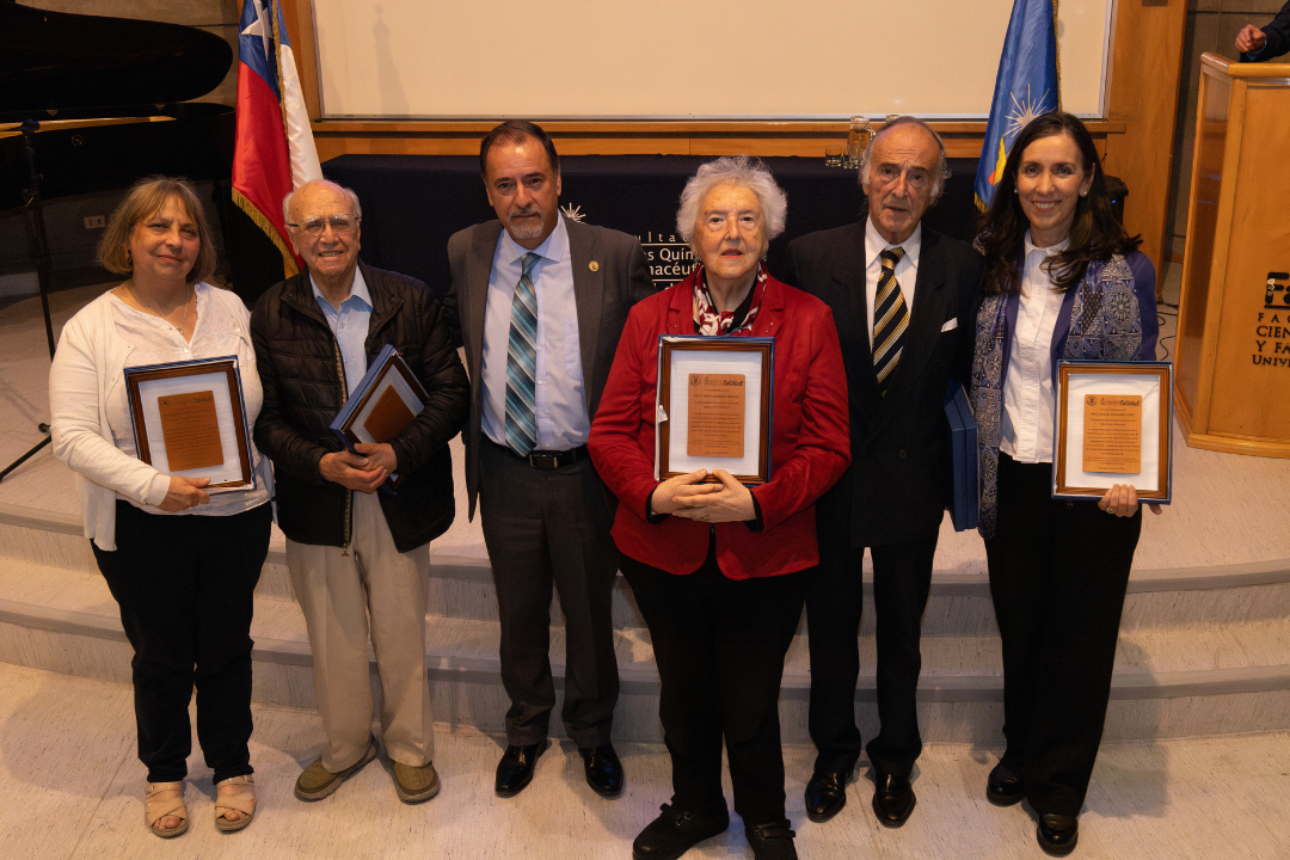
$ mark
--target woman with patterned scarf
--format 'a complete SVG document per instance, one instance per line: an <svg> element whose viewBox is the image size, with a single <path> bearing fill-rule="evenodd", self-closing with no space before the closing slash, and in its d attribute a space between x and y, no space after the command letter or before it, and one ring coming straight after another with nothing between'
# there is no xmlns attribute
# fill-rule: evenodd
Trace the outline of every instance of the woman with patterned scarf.
<svg viewBox="0 0 1290 860"><path fill-rule="evenodd" d="M971 398L979 427L982 485L980 532L985 539L991 588L1003 651L1006 752L987 780L987 797L998 806L1028 799L1039 818L1037 838L1047 852L1063 856L1075 848L1080 811L1097 754L1107 708L1121 611L1142 521L1135 489L1117 483L1099 500L1069 502L1050 498L1057 364L1064 359L1115 361L1154 360L1157 331L1154 269L1115 217L1093 141L1079 118L1054 112L1034 119L1016 137L977 244L986 258L985 299L977 317Z"/></svg>
<svg viewBox="0 0 1290 860"><path fill-rule="evenodd" d="M770 240L784 230L787 198L762 163L738 156L704 164L683 191L676 225L700 262L685 281L637 304L630 313L587 444L599 474L620 500L613 531L623 570L651 634L660 680L660 716L673 765L673 797L633 843L636 860L669 860L727 829L729 817L720 779L723 738L729 759L735 807L757 860L790 860L797 857L785 808L784 775L777 705L784 658L800 620L811 572L818 561L813 504L841 475L850 461L846 379L831 310L819 300L771 278L762 262ZM721 468L700 470L660 482L654 478L658 359L660 335L714 335L774 337L773 410L770 481L749 489Z"/></svg>

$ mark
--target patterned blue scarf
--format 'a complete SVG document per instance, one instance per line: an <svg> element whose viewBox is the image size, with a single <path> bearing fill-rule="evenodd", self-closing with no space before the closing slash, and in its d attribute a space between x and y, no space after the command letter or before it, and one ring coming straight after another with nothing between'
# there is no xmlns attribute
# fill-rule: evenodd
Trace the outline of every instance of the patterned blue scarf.
<svg viewBox="0 0 1290 860"><path fill-rule="evenodd" d="M1090 263L1083 279L1077 287L1071 311L1071 321L1063 358L1074 360L1132 361L1139 357L1142 343L1142 320L1131 269L1122 256L1114 254L1109 260ZM998 512L998 467L1003 412L1004 346L1008 336L1006 310L1009 296L1002 294L986 297L977 316L970 399L978 426L981 490L978 530L984 539L993 538L996 529Z"/></svg>

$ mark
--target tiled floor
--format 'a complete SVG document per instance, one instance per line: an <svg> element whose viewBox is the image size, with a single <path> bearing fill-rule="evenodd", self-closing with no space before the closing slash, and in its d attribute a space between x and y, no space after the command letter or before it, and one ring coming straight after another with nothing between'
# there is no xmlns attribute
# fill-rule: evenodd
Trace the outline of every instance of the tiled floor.
<svg viewBox="0 0 1290 860"><path fill-rule="evenodd" d="M111 860L115 858L337 858L414 858L418 860L562 860L630 857L630 841L670 795L668 757L660 745L620 744L628 781L623 797L609 801L593 795L583 782L577 750L559 744L543 755L533 784L515 799L498 799L490 789L500 741L472 730L438 732L436 760L444 784L440 797L418 807L397 801L384 762L373 762L327 800L305 805L292 797L292 783L321 742L320 719L312 712L257 706L252 750L262 805L255 821L241 834L218 834L213 825L213 789L208 771L195 751L187 796L193 825L181 838L166 842L147 833L142 824L143 767L136 759L129 687L0 664L0 857ZM1076 856L1096 860L1171 858L1272 860L1290 855L1290 734L1104 745L1086 806ZM884 830L869 811L870 782L863 776L850 789L851 804L824 826L805 821L801 796L814 751L800 746L786 749L788 803L802 860L874 857L928 860L1042 857L1027 806L998 810L984 801L983 784L998 751L942 743L925 749L914 783L920 803L903 829ZM738 818L726 834L691 851L686 858L750 857Z"/></svg>

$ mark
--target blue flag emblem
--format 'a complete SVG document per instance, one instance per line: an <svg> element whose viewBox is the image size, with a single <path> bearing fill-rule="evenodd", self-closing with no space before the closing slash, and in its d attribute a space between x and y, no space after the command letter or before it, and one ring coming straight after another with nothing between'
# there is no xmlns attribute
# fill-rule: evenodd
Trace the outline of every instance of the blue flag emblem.
<svg viewBox="0 0 1290 860"><path fill-rule="evenodd" d="M975 181L976 202L983 209L988 208L994 196L994 189L1001 177L1012 142L1020 131L1036 116L1060 109L1060 98L1054 0L1015 0L1001 56L983 148Z"/></svg>

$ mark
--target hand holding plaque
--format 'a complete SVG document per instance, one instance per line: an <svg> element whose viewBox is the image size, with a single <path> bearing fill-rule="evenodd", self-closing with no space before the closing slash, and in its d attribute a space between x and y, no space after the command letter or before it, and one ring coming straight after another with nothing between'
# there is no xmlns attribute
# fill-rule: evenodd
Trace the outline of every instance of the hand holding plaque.
<svg viewBox="0 0 1290 860"><path fill-rule="evenodd" d="M1053 498L1100 498L1115 485L1132 486L1140 500L1168 504L1171 496L1172 364L1151 362L1116 363L1064 361L1059 365L1053 472Z"/></svg>
<svg viewBox="0 0 1290 860"><path fill-rule="evenodd" d="M127 368L125 374L136 448L140 459L172 477L208 480L207 493L253 490L257 484L251 460L251 442L246 418L237 357L230 356L213 359Z"/></svg>
<svg viewBox="0 0 1290 860"><path fill-rule="evenodd" d="M660 338L658 382L656 395L656 479L664 480L701 469L727 471L743 484L760 484L770 480L770 453L774 339L768 338L730 337L665 336Z"/></svg>
<svg viewBox="0 0 1290 860"><path fill-rule="evenodd" d="M365 443L384 444L401 433L423 409L428 393L393 346L387 344L372 363L352 395L330 425L332 431L351 452L357 452L356 446ZM403 473L390 473L381 486L387 491L394 494L403 481Z"/></svg>

